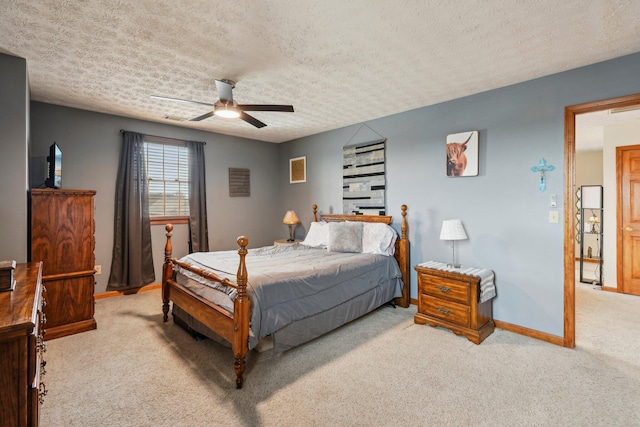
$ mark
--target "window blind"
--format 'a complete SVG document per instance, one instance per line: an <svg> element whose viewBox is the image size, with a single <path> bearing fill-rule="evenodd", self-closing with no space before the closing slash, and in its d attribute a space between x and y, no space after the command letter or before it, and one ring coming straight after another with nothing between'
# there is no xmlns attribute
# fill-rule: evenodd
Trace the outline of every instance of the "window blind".
<svg viewBox="0 0 640 427"><path fill-rule="evenodd" d="M145 139L145 155L149 185L149 194L150 216L189 216L188 154L187 147L183 145L151 142Z"/></svg>

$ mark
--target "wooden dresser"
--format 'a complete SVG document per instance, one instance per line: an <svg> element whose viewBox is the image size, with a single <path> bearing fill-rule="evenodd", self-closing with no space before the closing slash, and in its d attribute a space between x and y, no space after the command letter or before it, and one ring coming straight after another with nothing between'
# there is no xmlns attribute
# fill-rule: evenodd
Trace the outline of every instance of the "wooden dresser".
<svg viewBox="0 0 640 427"><path fill-rule="evenodd" d="M480 289L480 277L418 266L414 268L418 274L418 310L414 317L415 323L448 328L458 335L463 335L475 344L479 344L494 331L494 322L492 316L492 299L479 303Z"/></svg>
<svg viewBox="0 0 640 427"><path fill-rule="evenodd" d="M21 426L37 426L39 421L39 406L46 394L46 388L41 379L45 372L43 354L46 350L42 335L44 332L42 328L46 318L41 311L44 303L41 276L41 263L17 264L14 274L16 285L14 290L0 292L0 361L0 426L6 427Z"/></svg>
<svg viewBox="0 0 640 427"><path fill-rule="evenodd" d="M47 317L47 333L45 339L52 339L97 328L94 316L94 278L95 250L94 199L95 191L87 190L41 189L31 189L30 222L30 261L43 261L43 282L47 289L47 305L44 310Z"/></svg>

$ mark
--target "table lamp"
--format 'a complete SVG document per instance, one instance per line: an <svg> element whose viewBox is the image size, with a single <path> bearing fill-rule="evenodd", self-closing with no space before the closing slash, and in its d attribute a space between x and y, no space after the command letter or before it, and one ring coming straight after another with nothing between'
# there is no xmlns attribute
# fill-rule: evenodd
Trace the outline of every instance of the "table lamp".
<svg viewBox="0 0 640 427"><path fill-rule="evenodd" d="M465 240L468 238L465 231L460 219L444 220L442 226L440 237L441 240L448 240L452 241L452 249L453 253L452 262L453 263L447 264L448 267L459 268L460 264L455 264L455 240Z"/></svg>
<svg viewBox="0 0 640 427"><path fill-rule="evenodd" d="M293 242L294 240L293 232L294 230L294 225L300 222L299 219L296 214L293 210L288 210L285 215L283 219L283 223L288 225L289 229L289 237L288 242Z"/></svg>

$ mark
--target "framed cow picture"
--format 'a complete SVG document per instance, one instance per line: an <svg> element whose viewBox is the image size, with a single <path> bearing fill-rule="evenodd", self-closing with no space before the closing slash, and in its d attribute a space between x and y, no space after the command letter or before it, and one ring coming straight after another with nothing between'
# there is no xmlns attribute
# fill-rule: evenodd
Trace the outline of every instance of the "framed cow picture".
<svg viewBox="0 0 640 427"><path fill-rule="evenodd" d="M446 137L446 172L448 177L474 176L478 176L478 149L479 131L468 131L460 133L451 134Z"/></svg>

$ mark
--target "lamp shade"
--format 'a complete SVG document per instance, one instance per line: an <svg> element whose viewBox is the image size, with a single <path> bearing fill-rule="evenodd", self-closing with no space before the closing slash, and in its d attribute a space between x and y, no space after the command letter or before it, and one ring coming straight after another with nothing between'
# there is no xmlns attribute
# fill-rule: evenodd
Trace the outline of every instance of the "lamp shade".
<svg viewBox="0 0 640 427"><path fill-rule="evenodd" d="M443 222L440 237L441 240L465 240L468 238L460 219L444 220Z"/></svg>
<svg viewBox="0 0 640 427"><path fill-rule="evenodd" d="M283 223L286 224L291 225L299 223L300 221L296 214L294 210L288 210L285 215L283 219Z"/></svg>

